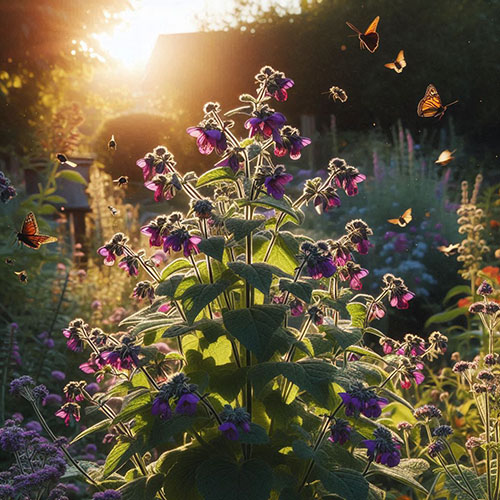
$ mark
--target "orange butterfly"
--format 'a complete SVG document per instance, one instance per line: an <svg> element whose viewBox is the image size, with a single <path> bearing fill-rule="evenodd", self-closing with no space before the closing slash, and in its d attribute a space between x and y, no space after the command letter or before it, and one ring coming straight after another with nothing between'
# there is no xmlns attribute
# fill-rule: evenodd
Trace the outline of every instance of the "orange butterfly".
<svg viewBox="0 0 500 500"><path fill-rule="evenodd" d="M444 166L451 162L455 157L451 155L457 150L449 151L450 150L445 150L440 153L440 154L438 158L435 162L437 164Z"/></svg>
<svg viewBox="0 0 500 500"><path fill-rule="evenodd" d="M456 243L458 244L451 244L447 246L438 246L437 249L447 257L448 257L456 253L457 253L460 244Z"/></svg>
<svg viewBox="0 0 500 500"><path fill-rule="evenodd" d="M412 210L413 209L409 208L400 217L396 219L388 219L388 222L392 224L398 225L402 227L405 227L412 219Z"/></svg>
<svg viewBox="0 0 500 500"><path fill-rule="evenodd" d="M417 112L418 116L423 117L436 117L440 119L442 118L447 108L452 105L458 102L458 99L444 106L443 107L442 102L437 90L433 84L429 84L426 90L424 97L420 101L417 108Z"/></svg>
<svg viewBox="0 0 500 500"><path fill-rule="evenodd" d="M39 249L42 244L52 243L57 241L57 237L43 235L39 234L38 230L39 231L35 216L32 212L31 212L26 215L20 232L17 233L17 238L19 242L24 244L24 245L34 249Z"/></svg>
<svg viewBox="0 0 500 500"><path fill-rule="evenodd" d="M403 69L407 66L404 56L404 52L402 49L398 54L396 60L390 63L385 64L384 66L389 69L392 69L398 73L401 73Z"/></svg>
<svg viewBox="0 0 500 500"><path fill-rule="evenodd" d="M379 45L379 36L376 30L381 16L377 16L372 22L364 33L360 32L360 30L350 23L346 22L349 28L356 32L360 41L360 49L366 48L369 52L374 53Z"/></svg>

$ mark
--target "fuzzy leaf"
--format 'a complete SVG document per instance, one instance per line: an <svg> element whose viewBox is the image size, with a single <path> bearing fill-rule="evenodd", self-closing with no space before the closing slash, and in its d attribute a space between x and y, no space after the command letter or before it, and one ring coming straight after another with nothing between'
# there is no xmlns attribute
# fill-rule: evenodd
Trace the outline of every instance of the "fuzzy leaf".
<svg viewBox="0 0 500 500"><path fill-rule="evenodd" d="M199 250L209 256L221 262L222 262L223 258L224 251L225 245L225 238L222 236L214 236L207 239L202 239L198 245Z"/></svg>
<svg viewBox="0 0 500 500"><path fill-rule="evenodd" d="M250 432L246 432L242 431L240 433L239 442L249 444L265 444L269 441L269 437L265 429L259 425L254 423L250 423Z"/></svg>
<svg viewBox="0 0 500 500"><path fill-rule="evenodd" d="M307 282L301 281L294 282L289 279L281 279L279 282L279 289L282 291L287 291L299 299L303 301L308 304L311 302L311 297L313 289L313 285Z"/></svg>
<svg viewBox="0 0 500 500"><path fill-rule="evenodd" d="M344 350L360 341L363 336L361 330L358 328L354 328L347 330L342 329L337 326L333 325L323 327L319 329L324 332L325 332L326 336L335 341L339 345L342 350Z"/></svg>
<svg viewBox="0 0 500 500"><path fill-rule="evenodd" d="M182 257L171 262L162 270L161 275L161 281L163 281L173 274L186 269L190 269L193 265L186 259Z"/></svg>
<svg viewBox="0 0 500 500"><path fill-rule="evenodd" d="M226 289L231 284L227 281L222 280L212 284L201 284L193 285L184 292L181 298L183 307L188 323L192 324L200 312Z"/></svg>
<svg viewBox="0 0 500 500"><path fill-rule="evenodd" d="M426 327L434 323L445 323L450 321L462 315L466 315L468 312L468 306L462 307L450 309L446 311L436 314L427 319L425 323Z"/></svg>
<svg viewBox="0 0 500 500"><path fill-rule="evenodd" d="M242 206L250 205L253 206L261 206L269 209L273 209L278 210L285 213L289 215L293 218L296 223L301 224L301 218L293 207L287 196L283 197L280 201L268 195L264 195L257 199L252 201L246 200L239 200L238 204Z"/></svg>
<svg viewBox="0 0 500 500"><path fill-rule="evenodd" d="M210 185L218 182L225 181L235 181L236 178L234 173L230 167L216 167L206 172L199 177L196 184L197 188Z"/></svg>
<svg viewBox="0 0 500 500"><path fill-rule="evenodd" d="M57 173L55 177L58 178L67 180L73 182L85 185L87 185L87 181L86 180L79 172L72 170L62 170Z"/></svg>
<svg viewBox="0 0 500 500"><path fill-rule="evenodd" d="M270 495L273 479L273 475L272 470L267 463L260 460L254 459L244 462L240 465L230 461L225 458L213 458L203 463L196 471L196 484L204 499L205 500L268 500Z"/></svg>
<svg viewBox="0 0 500 500"><path fill-rule="evenodd" d="M329 492L339 496L345 500L366 500L368 496L369 484L365 478L360 472L349 469L338 469L328 470L318 466L318 475L323 485Z"/></svg>
<svg viewBox="0 0 500 500"><path fill-rule="evenodd" d="M180 284L184 279L184 275L175 275L170 278L163 281L156 287L155 294L158 296L166 296L170 298L174 298L177 289Z"/></svg>
<svg viewBox="0 0 500 500"><path fill-rule="evenodd" d="M177 337L193 331L201 331L210 342L215 341L220 336L226 333L220 321L204 318L201 320L196 322L191 325L181 324L176 324L171 326L163 333L162 337L167 338Z"/></svg>
<svg viewBox="0 0 500 500"><path fill-rule="evenodd" d="M351 318L351 323L352 327L362 328L366 325L364 325L366 314L366 307L364 304L357 302L347 304L346 306Z"/></svg>
<svg viewBox="0 0 500 500"><path fill-rule="evenodd" d="M247 220L239 218L230 218L225 221L225 225L227 229L230 233L233 233L235 241L238 241L244 238L264 223L266 219L259 219Z"/></svg>
<svg viewBox="0 0 500 500"><path fill-rule="evenodd" d="M73 444L84 437L93 433L96 432L106 429L110 424L111 426L111 419L105 419L87 428L83 431L78 434L71 442L71 444Z"/></svg>

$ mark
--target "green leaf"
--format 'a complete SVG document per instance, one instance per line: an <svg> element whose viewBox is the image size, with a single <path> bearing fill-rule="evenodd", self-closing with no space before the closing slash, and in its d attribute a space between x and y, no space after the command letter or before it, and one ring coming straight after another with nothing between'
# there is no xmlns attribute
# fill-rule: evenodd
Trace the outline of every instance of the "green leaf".
<svg viewBox="0 0 500 500"><path fill-rule="evenodd" d="M101 421L87 428L83 431L81 432L74 438L73 439L70 444L73 444L84 437L93 433L96 432L106 429L110 424L111 426L111 419L108 418Z"/></svg>
<svg viewBox="0 0 500 500"><path fill-rule="evenodd" d="M202 239L198 245L199 250L209 256L221 262L222 262L223 258L224 251L225 245L225 238L222 236L214 236L207 239Z"/></svg>
<svg viewBox="0 0 500 500"><path fill-rule="evenodd" d="M346 306L351 318L351 326L358 328L363 328L365 320L366 314L366 307L364 304L357 302L347 304Z"/></svg>
<svg viewBox="0 0 500 500"><path fill-rule="evenodd" d="M154 293L158 296L166 296L170 298L174 298L178 287L183 280L185 275L175 275L159 283Z"/></svg>
<svg viewBox="0 0 500 500"><path fill-rule="evenodd" d="M245 264L245 263L237 261L238 262L231 262L226 265L236 274L244 279L252 286L260 291L267 296L272 282L273 276L274 275L282 276L284 274L282 270L274 266L264 263Z"/></svg>
<svg viewBox="0 0 500 500"><path fill-rule="evenodd" d="M166 280L169 276L178 272L186 269L190 269L193 265L186 259L182 257L171 262L162 270L161 275L161 281Z"/></svg>
<svg viewBox="0 0 500 500"><path fill-rule="evenodd" d="M111 450L106 458L103 471L102 473L103 477L107 477L113 472L126 463L134 454L139 452L141 448L141 443L137 441L119 441Z"/></svg>
<svg viewBox="0 0 500 500"><path fill-rule="evenodd" d="M455 308L433 315L428 319L425 324L426 327L434 323L445 323L450 321L462 315L466 315L468 312L468 306L465 307Z"/></svg>
<svg viewBox="0 0 500 500"><path fill-rule="evenodd" d="M272 470L267 463L260 460L254 459L245 462L240 465L230 461L225 458L214 458L203 463L196 471L196 484L204 499L205 500L268 500L270 495L273 479L273 475Z"/></svg>
<svg viewBox="0 0 500 500"><path fill-rule="evenodd" d="M201 284L193 285L184 292L181 298L182 302L182 306L187 319L188 323L192 324L198 315L203 309L220 295L230 284L228 281L221 280L213 284Z"/></svg>
<svg viewBox="0 0 500 500"><path fill-rule="evenodd" d="M206 172L199 177L196 184L197 188L210 185L218 182L227 181L231 181L235 182L236 178L234 173L230 167L216 167Z"/></svg>
<svg viewBox="0 0 500 500"><path fill-rule="evenodd" d="M238 241L244 238L251 233L265 222L265 219L257 219L247 220L239 218L230 218L225 221L225 225L227 229L231 233L233 233L235 241Z"/></svg>
<svg viewBox="0 0 500 500"><path fill-rule="evenodd" d="M298 264L296 257L299 251L299 240L291 233L284 231L280 231L271 252L268 262L278 265L280 269L290 274L293 274ZM262 237L254 240L254 261L263 261L270 241L269 239Z"/></svg>
<svg viewBox="0 0 500 500"><path fill-rule="evenodd" d="M66 179L67 180L85 185L87 185L87 181L85 179L79 172L72 170L62 170L57 173L55 177L58 178Z"/></svg>
<svg viewBox="0 0 500 500"><path fill-rule="evenodd" d="M134 418L139 413L144 412L147 407L148 411L151 403L151 396L149 390L145 389L140 389L130 394L125 399L122 410L113 420L113 424L121 422L126 422Z"/></svg>
<svg viewBox="0 0 500 500"><path fill-rule="evenodd" d="M66 197L65 199L64 197L57 195L53 195L45 197L45 201L50 203L63 204L67 203Z"/></svg>
<svg viewBox="0 0 500 500"><path fill-rule="evenodd" d="M249 370L248 376L253 382L257 392L263 389L268 382L277 376L281 375L307 393L317 401L322 407L329 408L333 403L334 397L331 382L334 382L338 371L336 367L326 361L306 359L298 362L291 363L283 362L269 362L256 365Z"/></svg>
<svg viewBox="0 0 500 500"><path fill-rule="evenodd" d="M127 483L118 490L121 494L121 500L152 500L156 498L156 493L159 491L163 484L164 478L163 474L153 474L155 475L141 476Z"/></svg>
<svg viewBox="0 0 500 500"><path fill-rule="evenodd" d="M337 326L333 325L322 327L319 329L324 332L328 338L332 339L339 345L342 350L345 350L349 347L355 344L361 340L363 336L361 330L358 328L354 328L347 330L342 329Z"/></svg>
<svg viewBox="0 0 500 500"><path fill-rule="evenodd" d="M454 297L461 294L471 295L471 289L469 285L457 285L450 289L447 293L443 301L443 304L445 304Z"/></svg>
<svg viewBox="0 0 500 500"><path fill-rule="evenodd" d="M488 498L487 497L486 491L487 487L486 473L478 477L473 470L462 466L461 469L472 488L477 498L482 499ZM448 476L448 474L445 474L445 486L454 496L458 500L471 500L471 497L468 495L451 480ZM458 472L456 466L452 465L447 466L448 471L452 474L456 481L463 487L467 489L467 486ZM444 471L443 469L437 469Z"/></svg>
<svg viewBox="0 0 500 500"><path fill-rule="evenodd" d="M365 478L360 472L349 469L340 469L328 470L322 467L317 468L319 477L323 485L329 492L337 495L346 500L366 500L368 496L369 484Z"/></svg>
<svg viewBox="0 0 500 500"><path fill-rule="evenodd" d="M293 207L287 196L284 196L281 200L277 200L270 196L265 195L255 200L250 201L248 200L238 200L238 204L242 206L250 205L253 206L260 206L273 209L278 210L285 213L289 215L299 224L301 223L301 218Z"/></svg>
<svg viewBox="0 0 500 500"><path fill-rule="evenodd" d="M259 425L254 423L250 423L250 429L249 433L242 431L239 432L239 442L249 444L265 444L269 442L269 437L265 429Z"/></svg>
<svg viewBox="0 0 500 500"><path fill-rule="evenodd" d="M400 466L392 467L388 467L380 465L374 462L371 467L366 477L371 477L375 475L381 475L386 477L386 478L395 480L407 485L425 494L428 494L428 492L424 486L418 481L414 477L414 475L408 473L408 472L405 468Z"/></svg>
<svg viewBox="0 0 500 500"><path fill-rule="evenodd" d="M220 320L211 320L207 318L204 318L196 322L191 325L181 324L172 325L163 333L162 337L167 338L177 337L193 331L201 331L209 342L213 342L222 335L227 334L223 327Z"/></svg>
<svg viewBox="0 0 500 500"><path fill-rule="evenodd" d="M223 312L223 319L224 325L228 332L241 342L244 346L256 355L259 360L265 357L266 349L268 343L273 334L283 322L285 317L286 311L282 306L272 305L263 305L248 308Z"/></svg>
<svg viewBox="0 0 500 500"><path fill-rule="evenodd" d="M294 282L289 279L281 279L279 282L279 289L282 291L287 291L299 299L303 301L308 304L311 302L311 296L313 289L313 285L307 282L301 281Z"/></svg>

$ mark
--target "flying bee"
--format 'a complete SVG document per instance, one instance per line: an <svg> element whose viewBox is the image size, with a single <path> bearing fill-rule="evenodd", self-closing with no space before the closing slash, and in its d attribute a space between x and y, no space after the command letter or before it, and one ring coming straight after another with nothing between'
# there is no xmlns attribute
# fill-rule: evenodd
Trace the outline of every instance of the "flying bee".
<svg viewBox="0 0 500 500"><path fill-rule="evenodd" d="M77 164L73 162L68 160L68 159L64 154L60 153L59 152L56 156L57 160L59 161L62 166L68 166L66 167L76 168L77 166Z"/></svg>
<svg viewBox="0 0 500 500"><path fill-rule="evenodd" d="M117 143L114 137L114 135L112 135L111 138L108 143L108 150L112 150L116 151L117 147Z"/></svg>
<svg viewBox="0 0 500 500"><path fill-rule="evenodd" d="M26 272L26 271L23 270L19 272L14 272L14 274L16 274L20 282L24 284L27 284L28 280L28 276Z"/></svg>
<svg viewBox="0 0 500 500"><path fill-rule="evenodd" d="M117 209L109 205L108 208L113 216L115 216L120 212Z"/></svg>
<svg viewBox="0 0 500 500"><path fill-rule="evenodd" d="M126 186L128 183L128 176L121 176L116 179L112 181L115 183L120 187Z"/></svg>
<svg viewBox="0 0 500 500"><path fill-rule="evenodd" d="M328 93L332 98L334 101L338 100L343 103L347 102L348 97L346 92L341 88L337 86L333 86L329 89Z"/></svg>

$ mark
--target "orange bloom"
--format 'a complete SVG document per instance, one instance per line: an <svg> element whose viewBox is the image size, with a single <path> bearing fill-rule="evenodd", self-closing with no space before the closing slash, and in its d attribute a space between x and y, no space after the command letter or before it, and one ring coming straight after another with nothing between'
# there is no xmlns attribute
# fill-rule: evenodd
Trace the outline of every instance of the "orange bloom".
<svg viewBox="0 0 500 500"><path fill-rule="evenodd" d="M489 277L494 280L496 280L496 282L500 284L500 269L499 267L489 266L485 266L481 271ZM482 278L478 278L479 281L482 281Z"/></svg>
<svg viewBox="0 0 500 500"><path fill-rule="evenodd" d="M497 229L500 228L500 222L492 219L489 223L491 228L493 229Z"/></svg>
<svg viewBox="0 0 500 500"><path fill-rule="evenodd" d="M471 303L472 305L472 297L464 297L466 298L459 299L457 303L457 305L459 308L464 307L468 307Z"/></svg>

